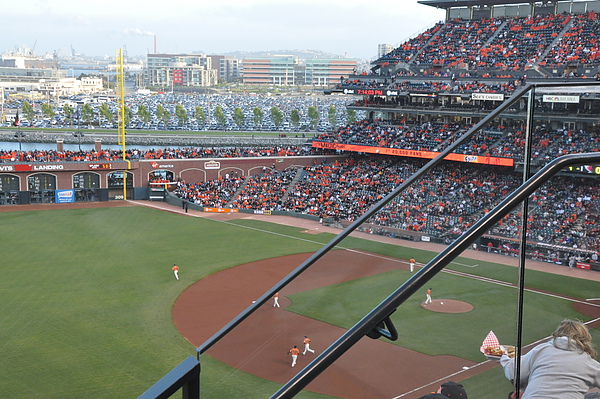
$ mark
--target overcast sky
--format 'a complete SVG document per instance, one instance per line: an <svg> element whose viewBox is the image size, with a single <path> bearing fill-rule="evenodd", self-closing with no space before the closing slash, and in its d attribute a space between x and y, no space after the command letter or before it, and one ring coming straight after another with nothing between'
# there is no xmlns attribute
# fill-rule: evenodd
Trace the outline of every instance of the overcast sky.
<svg viewBox="0 0 600 399"><path fill-rule="evenodd" d="M355 58L371 59L377 55L377 45L383 43L397 45L444 18L444 11L418 4L416 0L218 0L179 0L171 1L145 0L24 0L17 2L0 0L3 5L0 32L0 52L35 46L37 55L59 51L61 55L70 55L72 45L76 52L91 56L114 55L116 49L125 47L130 56L141 56L154 51L154 35L157 39L158 53L183 53L200 51L207 54L221 54L236 51L301 50L319 50Z"/></svg>

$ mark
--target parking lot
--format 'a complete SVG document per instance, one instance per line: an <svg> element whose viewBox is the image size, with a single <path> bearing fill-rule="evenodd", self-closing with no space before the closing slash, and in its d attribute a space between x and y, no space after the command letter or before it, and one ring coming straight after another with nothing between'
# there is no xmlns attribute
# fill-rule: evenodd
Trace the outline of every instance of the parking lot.
<svg viewBox="0 0 600 399"><path fill-rule="evenodd" d="M127 130L151 130L214 131L254 131L293 132L326 131L338 126L346 126L348 115L345 104L351 100L347 97L316 95L223 94L194 94L161 93L150 95L131 94L125 98ZM113 96L89 97L79 95L61 98L56 101L40 100L30 101L33 113L24 112L25 100L6 100L5 107L9 114L15 114L19 110L20 126L27 127L66 129L117 129L117 103ZM272 118L274 107L281 113L279 120ZM330 122L330 110L334 110L335 119L334 126ZM309 108L314 108L319 116L310 117ZM5 122L0 126L9 127L11 122ZM357 114L355 119L361 119L364 115ZM297 119L293 118L293 113L297 113ZM53 112L48 112L49 107Z"/></svg>

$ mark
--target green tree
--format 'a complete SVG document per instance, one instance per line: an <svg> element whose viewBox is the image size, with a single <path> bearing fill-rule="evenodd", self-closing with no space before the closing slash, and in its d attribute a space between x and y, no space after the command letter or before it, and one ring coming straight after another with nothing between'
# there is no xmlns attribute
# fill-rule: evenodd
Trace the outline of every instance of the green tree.
<svg viewBox="0 0 600 399"><path fill-rule="evenodd" d="M331 126L332 130L334 130L336 126L336 109L334 105L332 104L330 104L328 111L328 120Z"/></svg>
<svg viewBox="0 0 600 399"><path fill-rule="evenodd" d="M347 116L346 121L347 125L353 125L356 121L356 111L354 110L348 110L347 112Z"/></svg>
<svg viewBox="0 0 600 399"><path fill-rule="evenodd" d="M170 118L170 113L166 110L164 108L160 103L157 107L156 114L157 118L166 124Z"/></svg>
<svg viewBox="0 0 600 399"><path fill-rule="evenodd" d="M241 129L242 127L245 123L246 118L241 108L240 107L236 107L234 111L234 121L239 128Z"/></svg>
<svg viewBox="0 0 600 399"><path fill-rule="evenodd" d="M295 128L297 129L299 125L300 121L300 116L298 110L294 109L291 111L290 118L291 122L294 127Z"/></svg>
<svg viewBox="0 0 600 399"><path fill-rule="evenodd" d="M25 101L22 105L22 112L25 117L31 122L32 122L35 116L35 112L32 105L29 102Z"/></svg>
<svg viewBox="0 0 600 399"><path fill-rule="evenodd" d="M264 117L264 113L263 112L259 107L255 107L253 110L254 118L253 116L255 128L257 128L262 125Z"/></svg>
<svg viewBox="0 0 600 399"><path fill-rule="evenodd" d="M149 122L151 117L151 113L150 113L145 105L141 105L138 107L138 111L137 113L140 118L144 123L148 123Z"/></svg>
<svg viewBox="0 0 600 399"><path fill-rule="evenodd" d="M214 115L221 127L223 127L225 126L226 118L221 106L218 106L215 108Z"/></svg>
<svg viewBox="0 0 600 399"><path fill-rule="evenodd" d="M272 107L270 111L271 115L271 119L277 128L281 125L284 119L284 115L283 114L279 109L279 108L275 106L273 107Z"/></svg>
<svg viewBox="0 0 600 399"><path fill-rule="evenodd" d="M43 103L42 106L42 113L48 117L52 118L56 115L54 110L51 104L47 103Z"/></svg>
<svg viewBox="0 0 600 399"><path fill-rule="evenodd" d="M178 119L180 125L187 122L188 121L188 117L187 112L184 106L180 104L177 104L175 110L175 114Z"/></svg>
<svg viewBox="0 0 600 399"><path fill-rule="evenodd" d="M159 120L162 120L162 117L165 111L164 107L160 104L158 104L155 112L156 116Z"/></svg>
<svg viewBox="0 0 600 399"><path fill-rule="evenodd" d="M202 107L198 106L195 109L195 117L198 123L204 125L206 121L206 115Z"/></svg>
<svg viewBox="0 0 600 399"><path fill-rule="evenodd" d="M91 105L86 103L81 108L80 114L81 120L82 118L84 122L89 124L90 120L92 119L95 114L94 110Z"/></svg>
<svg viewBox="0 0 600 399"><path fill-rule="evenodd" d="M82 117L84 121L89 123L90 119L94 116L94 111L92 107L88 104L87 103L83 105L81 111L81 117Z"/></svg>
<svg viewBox="0 0 600 399"><path fill-rule="evenodd" d="M64 104L63 108L63 112L66 118L69 120L72 125L73 122L73 118L72 118L75 112L75 109L71 106L68 104Z"/></svg>
<svg viewBox="0 0 600 399"><path fill-rule="evenodd" d="M133 113L130 107L126 106L124 108L124 125L128 127L133 116ZM112 114L111 115L112 117Z"/></svg>
<svg viewBox="0 0 600 399"><path fill-rule="evenodd" d="M308 109L309 124L312 128L316 127L319 121L319 114L315 106L310 106Z"/></svg>
<svg viewBox="0 0 600 399"><path fill-rule="evenodd" d="M108 122L112 123L114 119L114 116L110 110L110 109L107 103L103 103L99 108L98 113L99 111L99 115L106 119Z"/></svg>

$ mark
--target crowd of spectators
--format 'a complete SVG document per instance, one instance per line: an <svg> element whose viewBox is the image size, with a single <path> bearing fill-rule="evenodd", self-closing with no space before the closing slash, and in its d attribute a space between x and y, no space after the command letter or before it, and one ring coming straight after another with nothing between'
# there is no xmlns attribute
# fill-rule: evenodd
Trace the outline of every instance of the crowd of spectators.
<svg viewBox="0 0 600 399"><path fill-rule="evenodd" d="M450 75L442 77L447 79L435 80L411 81L408 80L398 81L398 76L394 75L389 78L381 79L371 79L359 77L355 77L351 79L346 79L336 86L339 89L365 88L374 89L382 88L388 90L394 90L407 93L450 93L466 94L475 93L500 93L509 95L522 86L523 82L521 79L516 79L509 76L505 77L505 82L497 83Z"/></svg>
<svg viewBox="0 0 600 399"><path fill-rule="evenodd" d="M425 151L442 151L470 128L471 124L426 122L422 124L406 121L394 125L377 120L372 122L362 120L353 124L319 135L315 140L337 143L363 145ZM125 159L131 160L215 158L282 156L302 156L326 154L329 150L313 148L309 146L288 146L284 147L190 147L141 150L133 148L126 151ZM532 157L535 161L542 163L561 155L599 150L600 134L597 130L567 130L563 129L551 130L541 125L535 128L533 135L535 139ZM480 131L467 143L457 148L455 152L470 155L501 157L520 159L525 138L523 126L517 124L513 126L494 125ZM0 150L0 162L86 162L117 161L123 159L122 150L107 149L98 151L56 150L34 150L30 151Z"/></svg>
<svg viewBox="0 0 600 399"><path fill-rule="evenodd" d="M228 174L221 179L213 180L204 182L194 183L189 183L182 180L177 181L177 185L174 194L186 201L188 201L202 207L206 207L225 208L234 194L240 187L243 182L242 178L235 174L230 175Z"/></svg>
<svg viewBox="0 0 600 399"><path fill-rule="evenodd" d="M269 170L264 170L261 174L250 177L242 188L240 192L231 203L231 207L243 209L265 209L270 210L277 209L281 209L281 204L284 196L293 179L298 171L294 168L283 171L278 171L273 168Z"/></svg>
<svg viewBox="0 0 600 399"><path fill-rule="evenodd" d="M386 123L379 120L372 121L362 120L352 125L319 135L315 140L346 144L355 144L380 147L442 152L473 125L461 123L438 123L428 122L420 124L401 121L397 124ZM532 157L535 163L544 164L556 157L572 153L580 153L600 150L600 132L596 130L584 130L550 129L543 125L537 125L532 133L533 141ZM520 123L508 126L495 124L478 131L468 142L458 147L454 152L469 155L522 159L525 140L524 128Z"/></svg>
<svg viewBox="0 0 600 399"><path fill-rule="evenodd" d="M485 19L478 21L459 20L454 19L446 22L434 37L429 42L427 46L419 49L415 56L413 57L412 62L417 65L425 64L430 65L443 65L447 67L455 67L462 63L467 64L474 62L484 46L487 42L496 32L503 23L503 19Z"/></svg>
<svg viewBox="0 0 600 399"><path fill-rule="evenodd" d="M148 159L146 160L173 159L218 158L284 156L298 156L322 154L327 151L306 146L287 146L285 147L201 147L167 148L142 150L133 148L125 151L125 159L131 160ZM70 150L61 151L53 150L35 150L29 151L7 150L0 150L0 162L64 162L68 161L81 162L115 161L123 159L123 150L107 150L76 151Z"/></svg>
<svg viewBox="0 0 600 399"><path fill-rule="evenodd" d="M418 50L426 46L431 39L438 34L439 31L443 28L444 24L443 22L438 22L435 26L421 33L415 37L405 42L387 54L381 57L382 67L386 67L385 63L394 62L409 62Z"/></svg>
<svg viewBox="0 0 600 399"><path fill-rule="evenodd" d="M510 71L523 70L537 64L554 67L574 61L584 64L598 63L598 38L600 30L597 13L591 11L583 14L555 14L508 18L490 18L478 20L466 20L454 19L440 23L402 44L378 60L382 68L392 63L402 62L414 65L429 65L476 70L497 70Z"/></svg>
<svg viewBox="0 0 600 399"><path fill-rule="evenodd" d="M358 160L353 158L349 158L342 162L336 161L332 163L312 166L305 169L301 178L290 191L289 196L283 206L283 210L352 221L399 184L408 176L416 170L415 163L390 159L377 160L373 159Z"/></svg>
<svg viewBox="0 0 600 399"><path fill-rule="evenodd" d="M578 179L559 177L552 180L552 182L541 187L531 199L531 204L533 208L533 215L528 218L528 227L532 240L543 242L550 242L575 248L582 247L586 249L594 248L594 243L598 248L600 214L597 213L600 208L600 190L588 179Z"/></svg>
<svg viewBox="0 0 600 399"><path fill-rule="evenodd" d="M503 30L494 38L493 42L480 51L480 58L475 60L477 67L484 67L503 70L522 70L537 63L542 55L569 22L571 17L567 14L551 14L549 15L538 15L531 17L510 19Z"/></svg>
<svg viewBox="0 0 600 399"><path fill-rule="evenodd" d="M600 31L600 22L599 15L595 12L588 12L588 13L576 15L571 18L572 26L560 38L559 42L555 44L544 59L540 64L546 66L555 68L566 63L573 62L585 64L592 64L596 63L600 54L599 43L598 39Z"/></svg>
<svg viewBox="0 0 600 399"><path fill-rule="evenodd" d="M268 168L262 173L245 179L226 177L220 180L192 185L180 182L176 195L200 205L249 209L294 212L343 221L354 221L374 204L403 182L424 164L423 160L410 160L394 157L354 157L298 169L292 168L282 172ZM439 166L396 198L367 222L372 226L378 226L381 232L387 228L391 231L401 230L417 232L441 238L453 239L465 231L521 184L522 175L506 168L446 162ZM599 227L600 217L600 189L592 179L559 176L554 178L531 197L528 224L528 240L558 245L575 249L594 249L600 245ZM520 211L515 211L504 218L487 233L516 240L520 233Z"/></svg>

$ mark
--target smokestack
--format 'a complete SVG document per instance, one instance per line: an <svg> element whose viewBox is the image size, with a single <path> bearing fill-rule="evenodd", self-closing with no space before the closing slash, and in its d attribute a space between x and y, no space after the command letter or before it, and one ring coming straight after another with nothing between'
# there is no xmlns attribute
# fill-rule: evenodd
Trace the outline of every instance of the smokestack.
<svg viewBox="0 0 600 399"><path fill-rule="evenodd" d="M158 36L154 35L154 54L157 54L157 37Z"/></svg>

